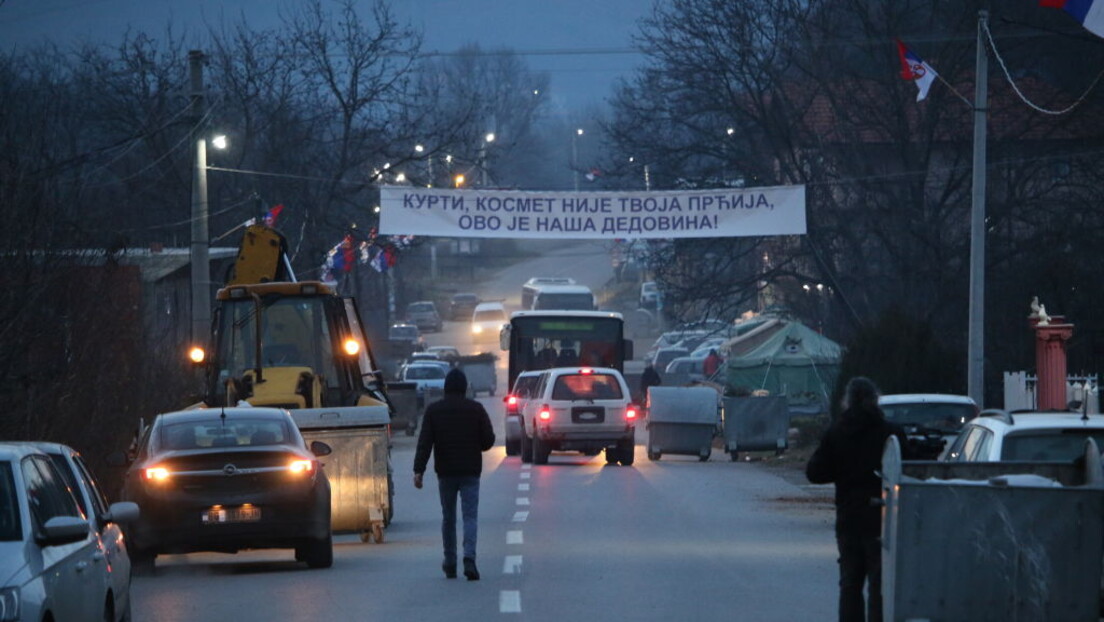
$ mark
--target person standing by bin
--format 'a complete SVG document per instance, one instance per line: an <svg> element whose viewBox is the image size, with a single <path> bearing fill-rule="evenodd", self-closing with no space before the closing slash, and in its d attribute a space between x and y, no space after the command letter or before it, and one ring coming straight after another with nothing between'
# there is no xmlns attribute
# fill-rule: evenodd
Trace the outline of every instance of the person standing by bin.
<svg viewBox="0 0 1104 622"><path fill-rule="evenodd" d="M458 495L461 503L463 530L463 573L469 581L479 580L480 576L476 564L479 488L482 465L482 453L494 445L495 437L489 417L482 404L465 397L467 390L467 378L460 369L451 369L446 376L444 384L444 398L429 405L425 410L414 462L414 486L420 490L423 486L423 476L432 452L434 459L434 468L438 478L440 499L442 510L442 532L444 555L442 568L447 578L455 578L457 570L456 504Z"/></svg>
<svg viewBox="0 0 1104 622"><path fill-rule="evenodd" d="M847 384L843 404L844 410L831 424L806 466L806 475L809 481L816 484L835 483L836 522L835 527L839 555L840 577L839 622L882 622L880 521L882 507L877 503L881 495L881 481L876 472L880 470L882 451L889 436L897 436L903 450L908 446L903 428L887 420L878 405L879 390L870 379L855 376ZM868 598L864 608L863 583L868 585Z"/></svg>
<svg viewBox="0 0 1104 622"><path fill-rule="evenodd" d="M712 380L715 375L718 371L723 361L722 357L718 353L716 349L711 349L703 362L703 374L706 380Z"/></svg>

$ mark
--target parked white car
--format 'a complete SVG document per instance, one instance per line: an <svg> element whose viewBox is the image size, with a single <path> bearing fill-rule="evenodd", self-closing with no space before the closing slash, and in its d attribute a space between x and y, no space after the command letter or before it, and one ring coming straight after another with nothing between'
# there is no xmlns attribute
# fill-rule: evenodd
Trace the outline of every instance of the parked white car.
<svg viewBox="0 0 1104 622"><path fill-rule="evenodd" d="M121 571L109 563L103 540L92 523L112 523L135 517L138 512L133 504L113 504L97 516L83 515L71 488L51 457L29 443L0 443L0 578L0 620L49 620L96 621L129 619L129 569L124 574L128 588L122 603L114 593L119 581L113 574Z"/></svg>
<svg viewBox="0 0 1104 622"><path fill-rule="evenodd" d="M958 437L942 456L941 460L958 462L1049 461L1073 461L1084 454L1085 439L1093 438L1098 447L1104 447L1104 415L1096 414L1084 415L1072 412L1011 413L1002 410L986 410L965 425Z"/></svg>

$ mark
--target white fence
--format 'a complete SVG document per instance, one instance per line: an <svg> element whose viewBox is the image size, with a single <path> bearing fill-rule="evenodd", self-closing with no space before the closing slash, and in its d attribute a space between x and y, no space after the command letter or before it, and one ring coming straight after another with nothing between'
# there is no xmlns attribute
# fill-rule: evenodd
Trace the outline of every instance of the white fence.
<svg viewBox="0 0 1104 622"><path fill-rule="evenodd" d="M1036 388L1038 381L1037 376L1031 375L1026 372L1004 372L1004 409L1009 411L1016 410L1037 410ZM1078 404L1078 411L1083 400L1087 402L1087 413L1100 413L1099 389L1097 376L1091 376L1067 376L1066 391L1066 404Z"/></svg>

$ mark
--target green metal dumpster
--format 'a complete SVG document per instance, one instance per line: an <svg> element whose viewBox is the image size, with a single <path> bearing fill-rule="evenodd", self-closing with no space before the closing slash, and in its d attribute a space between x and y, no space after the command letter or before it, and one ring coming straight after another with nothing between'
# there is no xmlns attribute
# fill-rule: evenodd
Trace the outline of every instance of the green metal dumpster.
<svg viewBox="0 0 1104 622"><path fill-rule="evenodd" d="M882 576L884 620L891 621L1083 621L1098 621L1102 555L1104 551L1104 476L1095 443L1088 441L1085 456L1076 463L984 463L923 461L902 462L897 438L888 439L883 457L883 491Z"/></svg>
<svg viewBox="0 0 1104 622"><path fill-rule="evenodd" d="M307 442L318 440L330 445L333 452L321 460L331 487L332 530L336 533L359 533L362 541L383 542L384 528L390 524L393 513L393 476L390 455L390 417L386 406L367 406L332 409L302 409L289 411Z"/></svg>
<svg viewBox="0 0 1104 622"><path fill-rule="evenodd" d="M787 447L787 437L789 425L789 416L786 396L753 396L751 397L727 397L723 399L723 431L726 451L730 454L732 461L737 461L738 451L766 451L773 450L780 455Z"/></svg>

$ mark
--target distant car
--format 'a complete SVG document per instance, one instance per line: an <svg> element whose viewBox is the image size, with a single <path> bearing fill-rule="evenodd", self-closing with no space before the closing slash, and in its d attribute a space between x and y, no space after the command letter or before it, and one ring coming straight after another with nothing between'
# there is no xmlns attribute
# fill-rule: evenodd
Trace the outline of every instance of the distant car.
<svg viewBox="0 0 1104 622"><path fill-rule="evenodd" d="M690 352L686 347L664 347L656 350L651 360L654 367L658 370L664 370L674 359L688 356Z"/></svg>
<svg viewBox="0 0 1104 622"><path fill-rule="evenodd" d="M425 352L434 354L441 360L449 362L454 362L458 360L461 355L458 349L452 346L431 346L426 348Z"/></svg>
<svg viewBox="0 0 1104 622"><path fill-rule="evenodd" d="M424 339L416 325L410 324L402 323L392 324L387 335L390 341L402 344L404 348L411 352L417 352L425 349Z"/></svg>
<svg viewBox="0 0 1104 622"><path fill-rule="evenodd" d="M692 358L698 358L703 359L707 357L711 350L718 349L718 353L720 353L719 347L728 340L724 338L708 338L700 343L688 356Z"/></svg>
<svg viewBox="0 0 1104 622"><path fill-rule="evenodd" d="M639 409L632 404L630 391L620 372L612 368L569 367L541 371L536 387L522 408L521 458L523 462L546 464L551 451L580 451L587 455L595 455L604 450L607 464L633 465L635 449L635 426Z"/></svg>
<svg viewBox="0 0 1104 622"><path fill-rule="evenodd" d="M639 307L647 309L653 309L657 307L659 298L659 292L657 283L653 281L646 281L641 284L639 295Z"/></svg>
<svg viewBox="0 0 1104 622"><path fill-rule="evenodd" d="M1001 410L986 410L965 425L953 443L942 456L942 460L955 462L1054 461L1073 461L1084 455L1086 438L1093 438L1098 447L1104 447L1104 415L1062 412L1009 413Z"/></svg>
<svg viewBox="0 0 1104 622"><path fill-rule="evenodd" d="M662 377L665 384L671 384L705 380L705 375L703 369L704 359L682 356L671 360L666 367Z"/></svg>
<svg viewBox="0 0 1104 622"><path fill-rule="evenodd" d="M478 304L472 314L471 329L472 340L476 343L492 341L498 343L501 327L509 322L502 302L485 302Z"/></svg>
<svg viewBox="0 0 1104 622"><path fill-rule="evenodd" d="M431 301L419 301L408 304L406 314L407 322L416 325L419 330L432 331L438 332L442 330L443 322L437 311L435 304Z"/></svg>
<svg viewBox="0 0 1104 622"><path fill-rule="evenodd" d="M879 397L879 404L887 419L904 427L910 444L910 452L915 459L937 459L947 444L953 442L964 425L978 415L978 409L973 399L967 396L947 394L890 394Z"/></svg>
<svg viewBox="0 0 1104 622"><path fill-rule="evenodd" d="M445 378L448 372L448 365L426 361L410 362L403 366L400 372L400 379L405 382L411 382L417 385L417 392L419 396L423 395L428 387L443 389Z"/></svg>
<svg viewBox="0 0 1104 622"><path fill-rule="evenodd" d="M232 553L245 549L294 548L295 558L313 568L329 568L333 561L330 484L318 458L332 453L327 444L315 440L308 447L287 410L274 408L229 407L172 412L158 415L140 439L137 454L126 473L122 497L139 504L142 516L129 527L132 559L138 567L151 568L158 554L209 551Z"/></svg>
<svg viewBox="0 0 1104 622"><path fill-rule="evenodd" d="M472 313L480 301L479 296L473 293L457 293L450 298L449 309L450 320L461 321L470 318Z"/></svg>
<svg viewBox="0 0 1104 622"><path fill-rule="evenodd" d="M90 531L102 542L104 559L109 576L109 583L114 600L112 607L119 620L129 620L131 608L130 588L131 580L131 565L123 529L124 524L132 522L139 517L139 508L134 502L121 502L109 504L104 493L79 452L63 444L43 442L28 443L49 456L73 494L81 511L88 520Z"/></svg>
<svg viewBox="0 0 1104 622"><path fill-rule="evenodd" d="M83 514L74 495L81 493L69 485L53 459L30 443L0 443L0 621L83 620L129 620L129 570L124 546L111 549L121 567L112 567L106 546L92 522L110 523L132 517L136 511L132 504L111 505L99 516ZM125 595L116 595L114 586L126 584Z"/></svg>
<svg viewBox="0 0 1104 622"><path fill-rule="evenodd" d="M505 450L507 456L514 456L520 454L521 438L521 412L526 402L534 392L541 374L541 371L526 371L518 374L514 386L508 395L504 397L505 409Z"/></svg>

